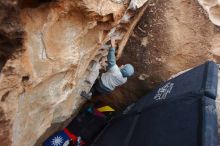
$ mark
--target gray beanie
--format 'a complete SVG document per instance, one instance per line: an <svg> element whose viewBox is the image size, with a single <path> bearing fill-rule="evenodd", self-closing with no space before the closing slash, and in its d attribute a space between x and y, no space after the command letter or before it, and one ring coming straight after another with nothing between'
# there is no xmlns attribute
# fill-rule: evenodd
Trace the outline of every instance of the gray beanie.
<svg viewBox="0 0 220 146"><path fill-rule="evenodd" d="M128 77L133 75L134 73L134 67L130 64L126 64L121 70L121 72L123 76L124 77Z"/></svg>

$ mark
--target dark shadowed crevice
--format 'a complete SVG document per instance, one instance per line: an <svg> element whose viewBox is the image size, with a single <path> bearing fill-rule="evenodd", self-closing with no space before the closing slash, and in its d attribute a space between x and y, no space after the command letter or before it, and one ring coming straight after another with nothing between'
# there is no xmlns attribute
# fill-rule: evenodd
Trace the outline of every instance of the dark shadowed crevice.
<svg viewBox="0 0 220 146"><path fill-rule="evenodd" d="M21 8L36 8L43 4L50 3L51 2L55 2L59 0L20 0L19 4Z"/></svg>
<svg viewBox="0 0 220 146"><path fill-rule="evenodd" d="M2 36L5 41L1 42L0 43L0 73L1 71L8 59L15 57L14 55L16 51L17 52L21 51L22 42L22 38L7 38L7 36ZM14 37L13 35L12 37Z"/></svg>
<svg viewBox="0 0 220 146"><path fill-rule="evenodd" d="M20 22L19 13L20 11L16 2L12 0L4 0L0 1L0 46L0 73L1 71L8 59L15 57L15 52L17 52L21 51L22 43L23 45L23 40L24 32L22 26Z"/></svg>
<svg viewBox="0 0 220 146"><path fill-rule="evenodd" d="M0 73L3 67L6 62L7 59L4 57L0 55Z"/></svg>

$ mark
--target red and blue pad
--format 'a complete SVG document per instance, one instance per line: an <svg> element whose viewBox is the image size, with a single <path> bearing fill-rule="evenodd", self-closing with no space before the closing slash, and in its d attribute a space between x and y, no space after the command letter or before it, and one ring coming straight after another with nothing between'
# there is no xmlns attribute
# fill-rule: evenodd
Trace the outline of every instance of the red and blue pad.
<svg viewBox="0 0 220 146"><path fill-rule="evenodd" d="M66 144L67 145L69 145L65 143L69 143L70 139L71 140L68 136L64 131L59 131L61 132L58 132L52 136L50 137L44 142L44 146L62 146Z"/></svg>

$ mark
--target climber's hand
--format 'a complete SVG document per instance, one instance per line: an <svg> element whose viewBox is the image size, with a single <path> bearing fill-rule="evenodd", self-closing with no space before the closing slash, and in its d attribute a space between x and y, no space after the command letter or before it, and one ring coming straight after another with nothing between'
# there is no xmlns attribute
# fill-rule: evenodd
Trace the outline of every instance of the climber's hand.
<svg viewBox="0 0 220 146"><path fill-rule="evenodd" d="M102 54L102 56L107 56L108 52L108 48L102 48L98 50L99 54Z"/></svg>
<svg viewBox="0 0 220 146"><path fill-rule="evenodd" d="M115 38L113 36L111 39L111 44L112 48L116 48Z"/></svg>

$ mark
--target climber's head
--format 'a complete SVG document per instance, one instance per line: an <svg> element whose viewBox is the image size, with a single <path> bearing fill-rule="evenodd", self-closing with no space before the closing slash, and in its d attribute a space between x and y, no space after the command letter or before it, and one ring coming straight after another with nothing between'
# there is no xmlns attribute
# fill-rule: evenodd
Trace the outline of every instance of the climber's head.
<svg viewBox="0 0 220 146"><path fill-rule="evenodd" d="M123 76L124 77L129 77L133 75L134 73L134 68L131 64L127 64L120 67L122 68L120 69Z"/></svg>

